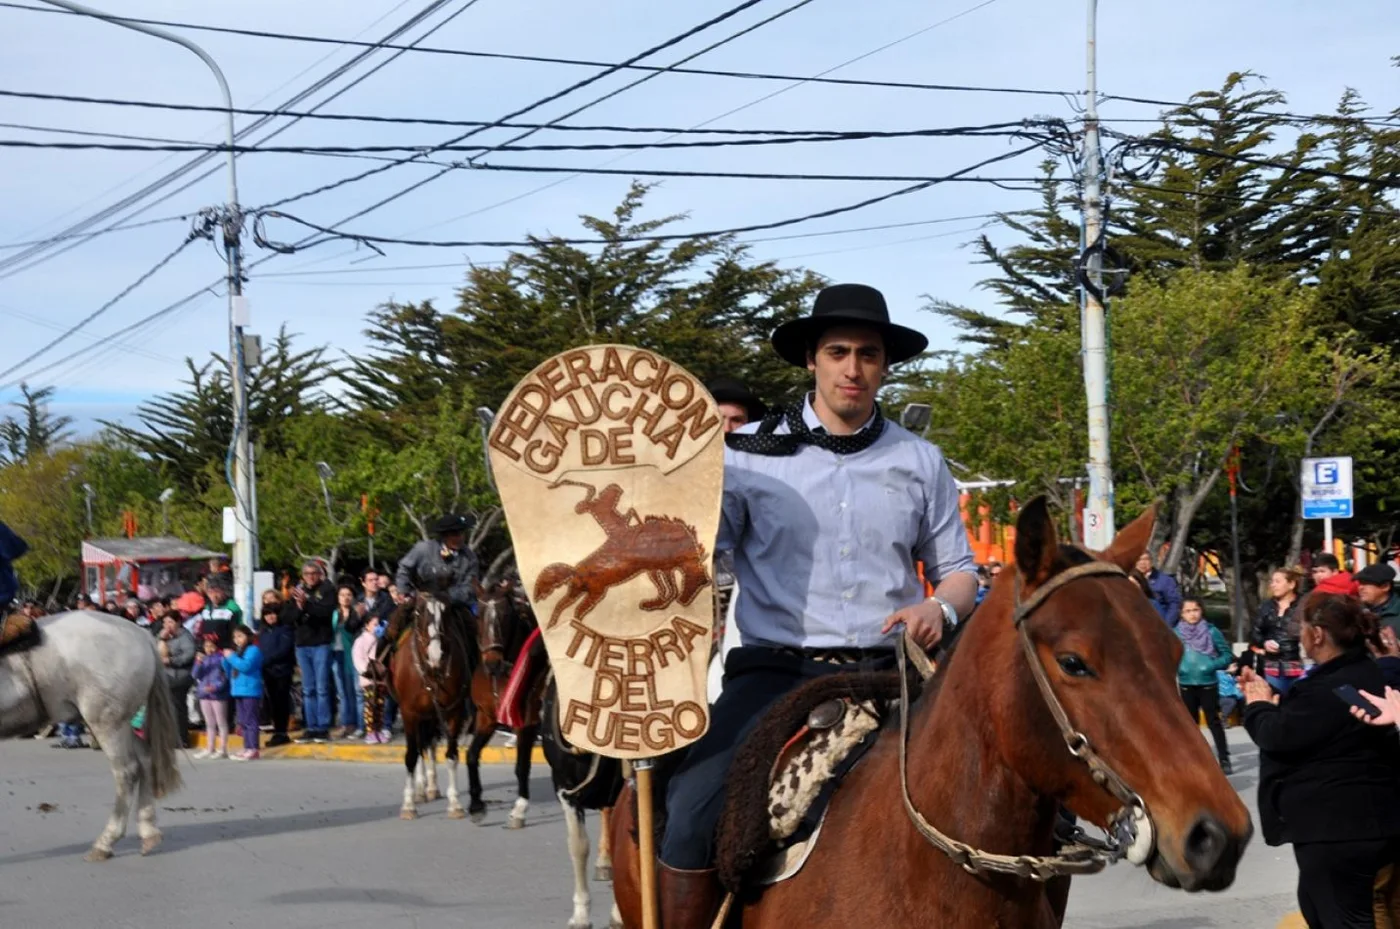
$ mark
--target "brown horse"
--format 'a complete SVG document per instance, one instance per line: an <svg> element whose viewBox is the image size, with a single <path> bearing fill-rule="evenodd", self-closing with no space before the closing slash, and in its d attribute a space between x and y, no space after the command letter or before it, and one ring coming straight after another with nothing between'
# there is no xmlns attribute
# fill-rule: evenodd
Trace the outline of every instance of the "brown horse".
<svg viewBox="0 0 1400 929"><path fill-rule="evenodd" d="M1059 894L1047 894L1047 878L1093 870L1125 853L1165 886L1207 891L1228 888L1252 831L1251 818L1180 703L1175 679L1182 646L1125 575L1149 542L1153 519L1150 512L1122 530L1099 562L1086 551L1059 544L1043 497L1026 506L1017 522L1016 571L1005 571L906 714L907 748L902 752L901 726L889 726L832 798L813 854L793 878L738 901L732 914L748 929L795 926L905 926L1047 929L1062 920L1068 878L1056 877ZM1103 828L1115 828L1125 810L1138 810L1136 841L1125 834L1117 854L1104 853L1091 868L1052 867L1011 856L1050 856L1055 850L1054 828L1060 806ZM626 926L641 927L630 786L614 815L615 893Z"/></svg>
<svg viewBox="0 0 1400 929"><path fill-rule="evenodd" d="M407 776L400 818L417 818L416 804L438 799L435 751L438 739L446 738L448 818L465 818L457 787L458 739L467 719L470 680L476 652L466 617L439 594L419 591L412 603L400 607L411 612L411 623L405 623L390 664L390 683L401 712L406 740L405 761Z"/></svg>
<svg viewBox="0 0 1400 929"><path fill-rule="evenodd" d="M480 759L482 750L496 732L508 728L499 721L502 695L514 664L523 657L522 650L536 624L527 600L518 595L511 581L502 581L487 588L477 585L478 609L476 620L476 635L481 661L472 676L471 696L475 709L475 725L466 760L469 783L469 816L474 823L482 823L486 812L480 775ZM507 823L507 828L518 829L524 826L530 798L529 784L531 757L539 731L544 673L548 661L541 654L537 659L538 671L525 691L523 711L524 725L511 731L517 736L515 769L518 795Z"/></svg>

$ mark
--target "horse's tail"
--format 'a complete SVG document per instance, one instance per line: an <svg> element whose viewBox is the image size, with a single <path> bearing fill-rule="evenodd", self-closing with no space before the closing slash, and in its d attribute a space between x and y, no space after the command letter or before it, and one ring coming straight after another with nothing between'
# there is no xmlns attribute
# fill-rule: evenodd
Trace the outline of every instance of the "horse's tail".
<svg viewBox="0 0 1400 929"><path fill-rule="evenodd" d="M155 797L160 798L179 790L183 785L177 753L181 745L181 740L173 704L173 700L163 668L158 663L147 695L145 729L151 756L152 790Z"/></svg>
<svg viewBox="0 0 1400 929"><path fill-rule="evenodd" d="M573 578L576 572L574 567L564 563L555 563L546 567L541 571L536 580L533 598L537 602L548 597L559 587Z"/></svg>

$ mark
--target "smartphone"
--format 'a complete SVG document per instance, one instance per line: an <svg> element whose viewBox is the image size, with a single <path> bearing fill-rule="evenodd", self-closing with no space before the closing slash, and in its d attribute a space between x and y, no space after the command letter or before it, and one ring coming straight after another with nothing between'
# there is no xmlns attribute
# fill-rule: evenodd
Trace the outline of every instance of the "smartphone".
<svg viewBox="0 0 1400 929"><path fill-rule="evenodd" d="M1380 709L1376 707L1369 701L1362 697L1355 687L1351 685L1341 685L1333 689L1334 694L1340 699L1352 706L1359 708L1370 718L1374 718L1380 715Z"/></svg>

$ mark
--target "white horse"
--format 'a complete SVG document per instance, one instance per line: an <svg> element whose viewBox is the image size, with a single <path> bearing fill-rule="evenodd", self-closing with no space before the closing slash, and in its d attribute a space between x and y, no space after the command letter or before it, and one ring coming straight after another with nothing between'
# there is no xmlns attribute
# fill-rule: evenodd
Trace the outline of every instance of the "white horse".
<svg viewBox="0 0 1400 929"><path fill-rule="evenodd" d="M168 685L154 638L145 630L128 621L92 612L68 612L39 619L42 640L31 649L0 656L0 739L29 735L54 723L84 722L111 762L116 783L116 803L111 817L86 857L91 862L111 858L113 844L125 835L133 789L137 795L138 826L143 856L158 847L162 836L156 825L154 800L182 787L177 755L181 740ZM145 739L138 738L130 722L144 704L146 708Z"/></svg>

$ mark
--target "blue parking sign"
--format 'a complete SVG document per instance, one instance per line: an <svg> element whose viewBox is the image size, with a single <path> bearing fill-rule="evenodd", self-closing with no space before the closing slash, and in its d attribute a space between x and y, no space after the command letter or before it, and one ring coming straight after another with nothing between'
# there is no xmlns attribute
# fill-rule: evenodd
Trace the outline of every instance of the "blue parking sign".
<svg viewBox="0 0 1400 929"><path fill-rule="evenodd" d="M1302 516L1306 519L1342 519L1351 518L1353 514L1353 462L1351 456L1335 456L1326 458L1310 458L1303 461L1301 471Z"/></svg>

